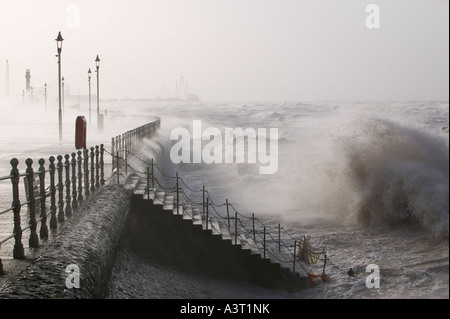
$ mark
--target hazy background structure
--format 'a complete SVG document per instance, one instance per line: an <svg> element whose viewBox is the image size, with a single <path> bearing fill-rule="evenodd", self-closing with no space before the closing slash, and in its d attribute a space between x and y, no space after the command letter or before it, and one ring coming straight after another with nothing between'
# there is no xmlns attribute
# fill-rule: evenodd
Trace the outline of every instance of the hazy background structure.
<svg viewBox="0 0 450 319"><path fill-rule="evenodd" d="M26 68L33 70L33 87L41 87L57 77L54 68L54 42L55 30L60 30L66 39L64 57L66 62L64 72L72 88L80 88L83 95L88 95L85 74L79 71L94 66L93 56L100 51L103 63L102 98L153 98L160 95L161 84L166 82L170 95L174 96L176 80L183 76L189 80L190 90L209 100L448 100L449 72L449 2L445 0L408 0L386 1L285 0L281 2L273 0L208 0L98 1L74 0L70 2L53 0L36 1L19 0L1 3L0 12L0 27L2 31L0 46L1 74L5 72L5 60L9 60L11 93L20 94L23 88L23 75ZM380 7L381 28L368 30L365 23L367 17L366 8L372 2ZM5 94L5 84L3 75L0 79L0 94Z"/></svg>

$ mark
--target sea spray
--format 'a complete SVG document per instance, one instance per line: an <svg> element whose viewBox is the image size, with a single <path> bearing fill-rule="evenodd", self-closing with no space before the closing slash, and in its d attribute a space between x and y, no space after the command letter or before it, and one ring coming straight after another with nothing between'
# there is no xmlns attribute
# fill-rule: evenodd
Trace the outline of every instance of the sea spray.
<svg viewBox="0 0 450 319"><path fill-rule="evenodd" d="M388 226L408 224L418 224L430 230L436 235L448 235L449 193L448 150L443 139L438 136L429 134L412 128L408 128L386 120L372 118L351 123L350 135L340 136L337 146L338 151L347 163L344 173L349 183L349 190L360 195L351 213L359 221L367 225Z"/></svg>

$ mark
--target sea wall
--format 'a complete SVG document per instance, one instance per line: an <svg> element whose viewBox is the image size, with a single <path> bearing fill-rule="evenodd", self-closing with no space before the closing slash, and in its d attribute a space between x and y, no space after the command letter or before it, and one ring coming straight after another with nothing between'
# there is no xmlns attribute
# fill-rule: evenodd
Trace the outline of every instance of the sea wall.
<svg viewBox="0 0 450 319"><path fill-rule="evenodd" d="M119 244L119 240L129 212L130 206L131 194L125 190L123 186L109 185L102 188L85 200L79 210L74 212L72 217L63 224L55 237L39 252L40 257L36 259L25 269L19 275L12 278L0 289L0 298L50 298L54 299L73 298L105 298L108 294L109 283ZM68 265L78 265L80 275L80 287L68 289L66 285L66 279L70 274L65 272Z"/></svg>

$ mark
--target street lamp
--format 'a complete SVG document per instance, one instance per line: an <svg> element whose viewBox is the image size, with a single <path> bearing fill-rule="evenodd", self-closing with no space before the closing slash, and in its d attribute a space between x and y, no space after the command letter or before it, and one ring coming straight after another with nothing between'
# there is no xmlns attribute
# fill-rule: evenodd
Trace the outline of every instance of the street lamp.
<svg viewBox="0 0 450 319"><path fill-rule="evenodd" d="M65 84L65 80L63 76L61 80L62 80L62 110L64 114L65 98L65 92L64 88Z"/></svg>
<svg viewBox="0 0 450 319"><path fill-rule="evenodd" d="M47 83L45 83L44 86L45 104L45 112L46 114L47 106Z"/></svg>
<svg viewBox="0 0 450 319"><path fill-rule="evenodd" d="M95 60L96 65L97 87L97 128L98 130L100 126L100 122L99 101L99 75L100 61L98 54Z"/></svg>
<svg viewBox="0 0 450 319"><path fill-rule="evenodd" d="M88 74L89 91L89 122L91 125L91 73L92 73L90 68L89 67Z"/></svg>
<svg viewBox="0 0 450 319"><path fill-rule="evenodd" d="M59 140L61 143L62 139L62 115L61 94L61 59L62 45L64 40L61 35L61 32L59 32L57 38L55 39L57 43L57 47L58 67L58 85L59 105L58 117L59 121Z"/></svg>

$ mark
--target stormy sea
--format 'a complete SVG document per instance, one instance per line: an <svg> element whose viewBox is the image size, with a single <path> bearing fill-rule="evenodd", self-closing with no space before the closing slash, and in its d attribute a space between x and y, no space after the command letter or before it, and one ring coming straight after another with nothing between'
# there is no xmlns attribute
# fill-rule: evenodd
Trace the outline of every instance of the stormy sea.
<svg viewBox="0 0 450 319"><path fill-rule="evenodd" d="M449 105L447 101L394 102L296 101L274 102L183 102L111 100L102 102L102 108L107 109L104 131L97 132L93 123L88 125L88 144L103 143L110 150L111 137L142 124L155 116L161 117L161 128L157 137L142 143L141 151L157 161L169 175L177 172L195 189L207 184L216 202L221 203L229 198L240 212L253 213L270 224L281 224L295 236L309 236L312 247L327 251L328 261L325 270L329 280L314 287L290 292L263 288L245 283L226 280L213 276L187 272L177 266L161 263L145 253L145 244L138 248L128 239L123 240L114 269L110 286L110 298L315 298L449 298ZM194 122L200 120L203 129L216 128L222 133L226 128L278 128L277 171L272 174L260 174L261 163L173 163L170 158L170 149L176 141L169 139L173 128L183 128L192 133ZM45 112L42 103L24 105L17 101L1 101L5 108L10 108L10 115L0 119L0 175L7 175L10 169L9 160L13 157L21 159L20 170L26 169L23 163L27 157L39 158L73 151L74 127L76 115L88 115L86 108L67 108L64 115L63 143L58 144L57 115L55 105ZM366 285L366 266L374 264L379 267L380 287L369 289ZM4 206L9 202L10 187L9 183L0 183L0 203ZM0 216L1 237L8 235L5 225L4 216ZM0 256L7 256L9 249L6 243L0 250ZM246 149L246 156L256 150ZM351 267L355 275L347 275ZM21 130L16 129L19 120Z"/></svg>

